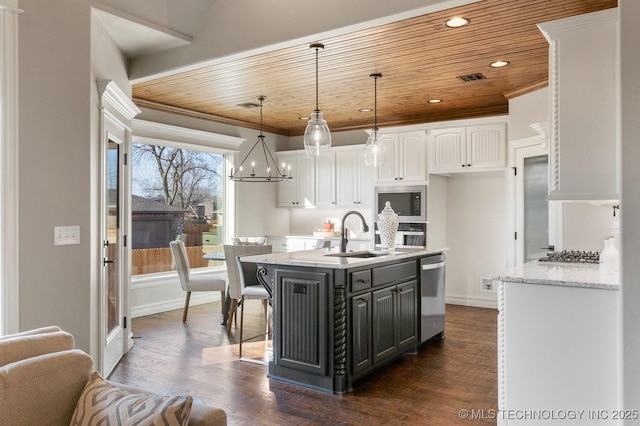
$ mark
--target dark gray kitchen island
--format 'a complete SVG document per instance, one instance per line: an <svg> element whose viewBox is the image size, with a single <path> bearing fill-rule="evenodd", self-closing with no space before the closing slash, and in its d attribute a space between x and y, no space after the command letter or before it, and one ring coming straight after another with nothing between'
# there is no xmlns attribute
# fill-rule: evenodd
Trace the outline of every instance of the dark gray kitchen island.
<svg viewBox="0 0 640 426"><path fill-rule="evenodd" d="M374 252L357 252L342 254L326 249L267 254L242 257L241 261L252 262L259 265L264 283L272 290L273 318L273 357L269 364L269 377L329 392L343 394L350 391L354 382L378 369L404 353L416 352L420 337L421 297L421 260L427 257L439 255L444 258L443 249L403 248L391 255ZM444 320L441 329L434 333L442 337L444 332ZM438 310L444 313L444 297Z"/></svg>

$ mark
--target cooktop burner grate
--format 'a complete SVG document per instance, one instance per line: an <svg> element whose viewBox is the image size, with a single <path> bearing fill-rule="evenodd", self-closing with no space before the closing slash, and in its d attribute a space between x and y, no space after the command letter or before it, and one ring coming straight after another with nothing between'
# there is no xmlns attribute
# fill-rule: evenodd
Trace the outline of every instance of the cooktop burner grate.
<svg viewBox="0 0 640 426"><path fill-rule="evenodd" d="M600 251L588 251L568 250L564 250L559 252L551 252L547 254L547 256L539 259L540 262L552 262L575 263L585 263L598 264L600 257Z"/></svg>

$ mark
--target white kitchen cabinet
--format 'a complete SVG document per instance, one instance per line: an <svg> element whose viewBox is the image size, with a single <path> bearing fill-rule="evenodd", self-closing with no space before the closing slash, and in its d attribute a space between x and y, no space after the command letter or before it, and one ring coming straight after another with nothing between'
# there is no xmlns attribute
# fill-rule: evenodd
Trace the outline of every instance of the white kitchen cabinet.
<svg viewBox="0 0 640 426"><path fill-rule="evenodd" d="M498 170L506 166L506 126L503 122L493 124L485 124L430 130L429 143L430 173L448 173Z"/></svg>
<svg viewBox="0 0 640 426"><path fill-rule="evenodd" d="M372 205L373 197L373 184L374 168L367 166L364 162L364 150L362 146L355 149L340 150L336 152L336 180L337 186L336 195L337 207L349 207L368 206Z"/></svg>
<svg viewBox="0 0 640 426"><path fill-rule="evenodd" d="M316 158L316 174L315 178L316 198L316 207L336 207L336 152L331 152L326 155L321 156Z"/></svg>
<svg viewBox="0 0 640 426"><path fill-rule="evenodd" d="M291 173L292 179L277 184L277 193L278 207L311 207L315 205L315 158L307 156L306 154L282 154L278 156L279 163L284 163L291 166Z"/></svg>
<svg viewBox="0 0 640 426"><path fill-rule="evenodd" d="M614 201L620 199L617 184L617 142L620 137L617 124L619 91L618 24L618 8L605 10L543 23L537 25L549 42L550 134L549 146L550 186L549 200L581 200Z"/></svg>
<svg viewBox="0 0 640 426"><path fill-rule="evenodd" d="M384 164L377 168L376 182L381 183L403 183L426 182L426 164L425 131L416 131L384 134L380 134L380 140L386 148L387 154L387 158Z"/></svg>

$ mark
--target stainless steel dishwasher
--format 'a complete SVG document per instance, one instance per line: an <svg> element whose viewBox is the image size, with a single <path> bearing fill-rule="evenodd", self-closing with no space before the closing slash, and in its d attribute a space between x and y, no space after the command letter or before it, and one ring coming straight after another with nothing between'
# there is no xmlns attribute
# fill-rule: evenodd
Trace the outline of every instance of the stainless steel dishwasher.
<svg viewBox="0 0 640 426"><path fill-rule="evenodd" d="M423 342L437 335L440 339L444 338L445 318L445 257L444 252L421 258L420 311L420 342Z"/></svg>

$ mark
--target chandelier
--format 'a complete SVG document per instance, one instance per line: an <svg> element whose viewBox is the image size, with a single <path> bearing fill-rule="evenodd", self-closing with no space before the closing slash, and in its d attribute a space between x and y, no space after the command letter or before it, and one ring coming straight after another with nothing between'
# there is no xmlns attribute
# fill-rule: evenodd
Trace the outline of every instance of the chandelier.
<svg viewBox="0 0 640 426"><path fill-rule="evenodd" d="M263 94L256 97L260 102L260 131L256 142L248 153L240 163L234 173L234 168L232 168L229 177L230 180L240 182L279 182L292 179L290 172L291 166L288 167L289 175L287 175L287 169L285 163L282 163L282 169L279 168L275 159L265 142L265 137L263 134L263 101L267 98ZM258 170L262 170L265 174L256 173L256 166L258 163ZM248 167L250 163L250 170L245 170L244 167ZM260 156L260 153L263 153L264 162Z"/></svg>

